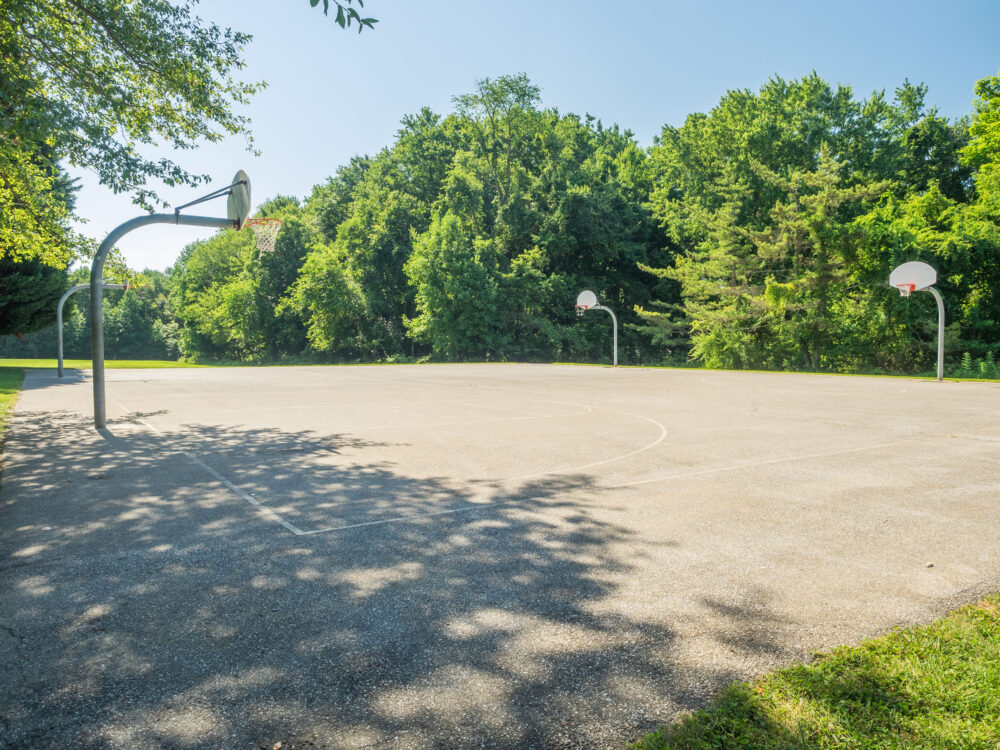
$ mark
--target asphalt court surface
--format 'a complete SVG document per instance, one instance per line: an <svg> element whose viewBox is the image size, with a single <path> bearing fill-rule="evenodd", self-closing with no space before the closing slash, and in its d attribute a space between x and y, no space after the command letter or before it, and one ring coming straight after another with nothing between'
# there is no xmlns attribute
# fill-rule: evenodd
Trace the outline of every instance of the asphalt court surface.
<svg viewBox="0 0 1000 750"><path fill-rule="evenodd" d="M48 371L29 372L7 439L0 504L0 635L10 646L0 658L0 744L63 747L393 747L617 747L709 698L722 684L903 624L923 621L999 586L1000 384L832 376L505 364L107 371L108 431L91 428L91 383L85 373L59 381Z"/></svg>

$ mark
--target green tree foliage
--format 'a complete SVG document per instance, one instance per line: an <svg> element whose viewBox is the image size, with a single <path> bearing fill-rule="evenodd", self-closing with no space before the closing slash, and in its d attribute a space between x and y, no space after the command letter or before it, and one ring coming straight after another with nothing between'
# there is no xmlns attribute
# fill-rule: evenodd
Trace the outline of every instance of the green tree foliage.
<svg viewBox="0 0 1000 750"><path fill-rule="evenodd" d="M6 126L0 123L0 259L24 260L39 259L55 268L65 268L76 255L86 250L88 241L69 227L73 212L72 193L74 186L51 156L52 148L46 143L38 143L27 147L6 145L8 138L18 141L18 136L6 136L2 131ZM4 115L0 121L8 119Z"/></svg>
<svg viewBox="0 0 1000 750"><path fill-rule="evenodd" d="M688 214L700 223L701 240L686 253L677 255L673 268L662 269L641 266L653 276L677 281L683 294L683 305L666 302L656 306L662 310L639 308L639 317L647 324L637 328L675 349L693 346L692 355L710 367L725 368L762 367L760 354L768 348L767 330L761 321L759 300L763 290L763 262L754 252L750 230L739 222L741 208L745 201L746 185L729 186L724 203L715 211L696 208Z"/></svg>
<svg viewBox="0 0 1000 750"><path fill-rule="evenodd" d="M229 334L224 321L217 316L219 289L236 276L250 260L253 252L253 241L247 232L219 232L208 240L193 243L185 248L170 272L173 281L171 300L181 327L181 353L190 357L226 357L229 353L226 346Z"/></svg>
<svg viewBox="0 0 1000 750"><path fill-rule="evenodd" d="M453 99L464 127L470 137L477 154L483 161L488 175L487 185L496 192L496 202L500 208L510 201L515 183L523 170L527 156L526 150L533 131L532 125L541 90L529 81L524 73L514 76L505 76L495 79L485 78L478 82L476 93L457 96Z"/></svg>
<svg viewBox="0 0 1000 750"><path fill-rule="evenodd" d="M422 235L406 265L406 271L416 290L417 316L405 323L416 340L429 343L434 351L449 360L495 358L503 351L504 340L497 311L499 304L499 281L498 254L492 240L473 237L468 220L450 211L434 221L428 231Z"/></svg>
<svg viewBox="0 0 1000 750"><path fill-rule="evenodd" d="M758 168L779 174L792 170L813 170L817 165L821 146L825 145L834 159L844 165L848 179L899 179L903 188L925 189L929 179L954 179L955 161L937 166L927 162L928 152L943 160L931 136L917 136L923 130L936 131L942 124L935 112L924 107L925 88L907 83L898 89L892 103L879 92L864 100L857 100L848 86L832 87L814 73L794 82L775 77L756 93L747 90L729 91L709 114L691 114L681 128L665 127L651 155L658 180L650 199L657 217L678 242L699 236L700 222L687 216L692 207L717 209L725 199L726 186L742 183L747 185L740 213L743 222L760 228L768 223L770 209L782 196L781 187L769 181ZM916 183L906 184L902 177L913 173ZM924 171L916 170L913 162L923 162Z"/></svg>
<svg viewBox="0 0 1000 750"><path fill-rule="evenodd" d="M153 349L154 335L154 326L157 320L153 310L154 302L134 288L123 292L117 304L106 303L104 314L105 355L110 358L131 359L139 359L150 355Z"/></svg>
<svg viewBox="0 0 1000 750"><path fill-rule="evenodd" d="M402 318L412 307L413 291L409 288L403 267L412 250L412 234L424 224L426 208L408 193L390 189L373 181L366 181L358 190L348 218L339 228L337 240L338 256L349 259L352 276L357 278L365 298L365 308L368 314L365 324L372 351L384 356L401 351L404 336Z"/></svg>
<svg viewBox="0 0 1000 750"><path fill-rule="evenodd" d="M646 304L654 297L674 299L672 289L641 271L641 265L666 261L673 256L645 203L653 180L646 155L637 148L630 133L605 128L597 121L548 112L542 122L545 149L530 181L528 231L520 235L519 253L537 245L551 276L548 286L554 294L545 301L550 320L562 324L559 330L539 324L526 328L513 320L510 327L521 341L538 341L536 332L550 330L549 343L544 356L603 356L607 351L607 328L592 316L575 324L571 304L582 288L593 289L602 301L616 309L626 329L622 337L623 352L650 351L648 340L631 332L636 319L633 308ZM511 312L523 319L516 305ZM519 237L515 229L508 236Z"/></svg>
<svg viewBox="0 0 1000 750"><path fill-rule="evenodd" d="M864 290L855 288L851 272L855 263L860 232L853 221L871 201L887 189L887 181L843 187L842 168L823 145L815 171L794 171L787 180L773 174L767 175L768 181L779 186L787 197L775 205L770 214L772 226L752 237L765 270L763 298L769 325L773 328L773 344L768 353L769 358L805 369L836 369L840 363L836 359L843 343L841 328L852 315L851 305L864 296Z"/></svg>
<svg viewBox="0 0 1000 750"><path fill-rule="evenodd" d="M356 330L345 338L342 330L335 336L320 334L339 318L344 307L326 296L327 310L314 305L302 307L300 294L285 310L300 310L302 315L316 316L315 322L306 317L313 348L332 353L335 341L351 341L341 354L369 357L399 356L407 347L403 318L414 313L414 293L402 268L413 249L413 236L428 228L433 206L455 152L458 135L454 119L444 120L425 108L415 115L404 117L393 148L384 150L375 159L356 157L324 185L316 187L305 205L305 212L319 230L325 245L302 273L348 279L363 295L356 308L364 314L356 321ZM319 279L304 280L301 288L315 288Z"/></svg>
<svg viewBox="0 0 1000 750"><path fill-rule="evenodd" d="M179 327L169 300L169 277L160 271L144 270L135 281L139 284L126 292L106 290L104 296L105 347L107 356L146 359L176 359L179 354L178 340ZM73 295L64 307L64 350L67 358L88 358L90 354L89 315L89 290L83 289ZM55 357L57 349L55 311L58 295L49 305L44 306L48 311L48 326L21 338L10 336L0 337L0 357ZM80 268L70 274L65 287L86 283L90 269ZM47 273L50 267L35 260Z"/></svg>
<svg viewBox="0 0 1000 750"><path fill-rule="evenodd" d="M356 23L359 34L366 28L373 29L378 20L374 18L363 18L355 7L350 7L355 1L360 9L364 7L364 0L331 0L313 0L309 0L311 6L315 7L322 2L324 15L329 15L332 6L336 8L335 21L342 28L347 29Z"/></svg>
<svg viewBox="0 0 1000 750"><path fill-rule="evenodd" d="M272 253L260 253L250 232L221 231L208 240L189 245L171 270L172 300L181 329L180 348L183 355L194 358L215 358L245 360L264 360L299 354L306 344L305 328L298 317L279 304L297 277L315 233L295 199L280 196L263 204L258 211L259 216L284 219Z"/></svg>
<svg viewBox="0 0 1000 750"><path fill-rule="evenodd" d="M42 258L59 265L73 249L66 235L67 211L58 196L58 159L91 170L113 191L130 193L139 205L148 208L157 200L148 180L160 180L169 185L197 185L208 178L191 172L169 158L144 156L142 146L166 143L179 150L240 133L249 139L248 118L235 112L260 86L236 81L232 73L243 65L242 52L250 37L203 21L193 14L194 3L149 0L139 3L106 3L88 0L40 4L26 0L6 0L0 7L0 209L0 254Z"/></svg>
<svg viewBox="0 0 1000 750"><path fill-rule="evenodd" d="M351 356L372 354L368 340L364 335L364 324L370 317L360 283L354 276L350 260L344 256L339 246L329 244L313 247L307 257L298 280L290 287L279 308L279 313L294 313L307 322L307 336L310 345L317 351L338 351Z"/></svg>
<svg viewBox="0 0 1000 750"><path fill-rule="evenodd" d="M971 170L960 158L969 140L963 123L950 123L925 107L926 87L903 83L890 103L881 92L859 101L846 86L831 87L814 74L797 81L772 80L758 92L730 91L709 114L691 115L681 128L666 128L650 155L656 179L649 205L678 251L671 267L642 266L655 276L675 280L680 286L681 304L668 300L640 309L644 331L663 343L682 344L686 334L695 360L717 367L758 367L854 370L872 368L910 369L926 361L924 329L911 323L884 283L893 265L918 255L933 255L941 274L963 279L968 289L951 294L955 305L966 291L976 300L988 300L987 284L972 279L989 266L978 265L992 253L989 223L970 224ZM915 235L904 231L930 204L939 208L928 221L941 232L935 243L953 248L951 254L924 246L929 225ZM971 342L989 339L989 310L965 316L959 332ZM975 261L964 264L970 253L979 253Z"/></svg>
<svg viewBox="0 0 1000 750"><path fill-rule="evenodd" d="M259 215L283 218L274 253L260 255L249 233L226 231L187 247L167 276L148 276L152 289L106 298L109 352L172 351L193 358L263 361L303 356L329 361L415 357L500 360L609 359L607 316L574 317L572 304L579 290L590 288L620 316L622 362L658 362L685 356L714 367L913 371L933 365L936 321L928 294L904 300L885 283L892 268L906 260L923 259L935 266L948 313L947 351L966 353L970 368L992 373L1000 343L998 159L996 138L998 78L983 79L972 123L950 122L925 105L926 87L905 82L888 99L882 92L863 99L812 74L793 82L775 78L758 91L731 91L707 114L692 114L680 128L667 127L651 150L640 149L629 131L540 106L540 92L523 74L481 80L472 93L454 98L455 112L442 116L425 109L404 118L393 143L375 155L354 157L303 202L280 196L262 205ZM72 338L85 327L85 309L66 321ZM43 330L26 342L0 342L0 351L32 345L49 334Z"/></svg>
<svg viewBox="0 0 1000 750"><path fill-rule="evenodd" d="M981 209L995 221L1000 219L1000 75L983 78L977 83L975 91L977 97L974 107L974 117L970 130L971 139L963 152L965 162L978 168L978 172L975 180L980 200Z"/></svg>
<svg viewBox="0 0 1000 750"><path fill-rule="evenodd" d="M233 135L243 135L252 149L249 119L236 111L265 84L240 82L233 76L243 65L242 53L251 36L206 22L193 13L198 0L144 0L140 2L109 3L92 0L40 3L29 0L5 0L0 6L0 257L39 258L59 268L88 247L86 240L69 229L73 206L63 199L66 185L60 162L88 169L116 193L130 193L137 204L149 210L159 200L149 181L161 181L167 185L197 185L208 180L167 157L146 155L142 146L184 150ZM375 28L376 19L362 16L363 0L322 0L324 15L332 12L339 27ZM314 8L321 0L309 0Z"/></svg>
<svg viewBox="0 0 1000 750"><path fill-rule="evenodd" d="M37 259L16 260L11 257L0 257L0 335L28 334L51 325L56 321L56 307L59 299L69 287L68 275L64 269L55 268Z"/></svg>
<svg viewBox="0 0 1000 750"><path fill-rule="evenodd" d="M581 288L591 287L632 321L632 306L647 302L655 292L668 295L661 282L642 273L637 263L664 260L663 238L644 203L652 182L646 155L637 148L630 133L603 126L594 120L537 108L538 91L523 75L481 80L475 93L457 98L458 116L444 122L457 124L458 144L434 205L437 222L452 214L447 233L439 225L434 236L421 238L420 261L409 267L411 285L417 288L419 315L409 315L411 335L430 345L432 353L453 357L463 348L448 342L448 355L440 348L447 337L430 335L457 320L454 309L433 303L426 259L448 250L465 260L464 277L483 276L502 302L490 316L503 334L501 340L480 330L482 344L476 356L527 359L605 356L607 329L591 320L576 322L571 303ZM650 350L649 342L629 332L623 342L626 351ZM458 226L467 236L456 246ZM434 248L434 243L446 238L451 245ZM435 315L445 316L439 326L432 321Z"/></svg>
<svg viewBox="0 0 1000 750"><path fill-rule="evenodd" d="M340 168L335 175L327 180L325 184L315 186L305 205L305 210L311 214L324 241L331 242L336 239L339 226L346 218L354 191L365 175L372 162L368 157L352 157L349 164Z"/></svg>
<svg viewBox="0 0 1000 750"><path fill-rule="evenodd" d="M881 341L894 342L894 351L919 356L918 362L932 362L936 348L937 325L929 295L916 295L903 301L895 291L881 286L893 267L907 260L923 260L938 270L938 288L945 302L948 330L947 347L950 351L967 350L979 356L994 348L1000 339L1000 271L1000 225L984 217L978 206L956 203L934 187L924 194L913 194L901 200L889 195L870 213L858 220L865 237L855 270L856 276L881 293L881 304L873 307L873 314L884 316L884 330L870 332L881 334ZM895 361L886 365L897 369L906 369L906 362ZM855 341L852 348L861 349L865 342ZM880 339L872 338L872 345L878 345Z"/></svg>

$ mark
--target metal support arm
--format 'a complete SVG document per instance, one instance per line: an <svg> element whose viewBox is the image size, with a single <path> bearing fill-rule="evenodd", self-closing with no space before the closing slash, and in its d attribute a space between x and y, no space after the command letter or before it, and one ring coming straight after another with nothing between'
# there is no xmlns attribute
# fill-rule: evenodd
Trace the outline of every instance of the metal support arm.
<svg viewBox="0 0 1000 750"><path fill-rule="evenodd" d="M939 327L937 354L937 381L942 383L943 379L944 355L945 313L943 300L939 292L934 286L930 286L925 289L932 294L936 300L938 311L938 329Z"/></svg>
<svg viewBox="0 0 1000 750"><path fill-rule="evenodd" d="M214 228L238 228L238 222L231 219L176 214L156 214L141 216L128 221L115 228L100 245L92 263L90 282L91 328L93 371L94 420L96 428L103 430L106 426L106 414L104 362L103 315L103 269L108 253L120 239L130 232L144 226L161 223Z"/></svg>
<svg viewBox="0 0 1000 750"><path fill-rule="evenodd" d="M611 317L613 324L613 367L617 367L618 352L617 351L617 319L614 313L610 308L600 305L596 305L589 309L606 311Z"/></svg>
<svg viewBox="0 0 1000 750"><path fill-rule="evenodd" d="M60 378L64 376L64 371L63 364L64 360L63 351L63 311L64 305L68 298L77 292L90 287L89 283L76 285L63 294L58 303L57 308L57 337L58 341L57 352L57 360L58 362L57 373ZM120 284L116 283L110 284L106 283L102 285L104 289L115 289L122 290L127 288L127 284Z"/></svg>

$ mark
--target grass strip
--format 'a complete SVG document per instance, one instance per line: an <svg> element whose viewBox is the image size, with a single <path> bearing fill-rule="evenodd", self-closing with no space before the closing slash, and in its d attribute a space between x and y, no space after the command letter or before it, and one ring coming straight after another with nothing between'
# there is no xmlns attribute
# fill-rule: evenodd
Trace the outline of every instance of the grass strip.
<svg viewBox="0 0 1000 750"><path fill-rule="evenodd" d="M1000 595L963 608L929 625L898 630L855 647L841 647L807 665L796 665L764 676L755 682L732 684L707 708L688 715L632 745L632 750L705 750L717 748L819 749L1000 748Z"/></svg>
<svg viewBox="0 0 1000 750"><path fill-rule="evenodd" d="M0 367L0 470L2 470L2 452L5 429L20 391L24 376L24 372L21 368Z"/></svg>
<svg viewBox="0 0 1000 750"><path fill-rule="evenodd" d="M207 367L207 365L173 361L151 360L105 360L105 369L145 369ZM32 369L55 369L58 363L56 359L6 359L0 358L0 367L12 367ZM64 361L64 369L89 369L92 365L91 360L69 359Z"/></svg>

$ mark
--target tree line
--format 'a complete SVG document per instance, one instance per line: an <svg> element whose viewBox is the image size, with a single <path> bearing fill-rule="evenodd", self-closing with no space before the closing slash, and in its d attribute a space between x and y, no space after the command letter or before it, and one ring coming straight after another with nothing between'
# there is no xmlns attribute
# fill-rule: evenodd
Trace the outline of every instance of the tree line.
<svg viewBox="0 0 1000 750"><path fill-rule="evenodd" d="M641 148L629 130L541 106L540 91L523 74L482 80L444 116L425 109L404 118L394 142L376 155L354 158L302 200L280 196L261 205L258 214L285 220L273 253L259 255L249 233L224 231L187 247L166 274L146 273L148 288L107 297L106 321L123 320L121 354L109 343L109 355L259 362L285 360L372 361L430 358L443 360L602 361L610 356L606 318L573 315L577 292L589 287L622 321L620 356L625 363L693 362L711 367L914 372L932 362L936 319L920 294L906 301L885 284L890 270L903 260L923 260L936 267L948 314L947 350L992 362L1000 343L997 257L1000 245L1000 76L980 80L971 117L950 121L926 104L927 87L904 82L893 94L861 98L812 74L793 81L772 78L759 91L729 90L710 112L691 114L680 127L666 126L650 148ZM26 355L48 332L20 341L0 340L0 355ZM66 351L86 356L87 337L82 337ZM86 324L82 312L75 311L73 326Z"/></svg>

